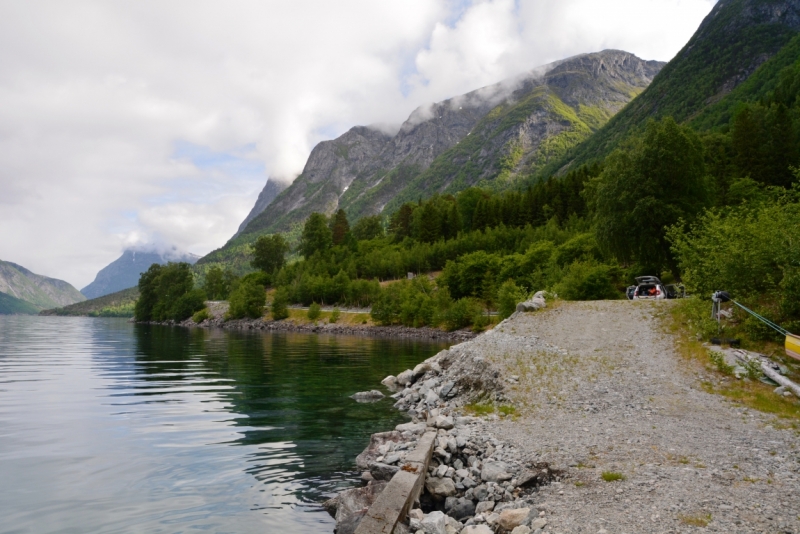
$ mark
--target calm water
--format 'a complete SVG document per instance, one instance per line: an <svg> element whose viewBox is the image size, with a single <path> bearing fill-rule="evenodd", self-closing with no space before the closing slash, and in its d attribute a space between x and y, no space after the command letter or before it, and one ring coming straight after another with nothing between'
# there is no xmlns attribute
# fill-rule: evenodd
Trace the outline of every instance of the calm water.
<svg viewBox="0 0 800 534"><path fill-rule="evenodd" d="M291 533L332 532L333 522L318 504L341 489L356 485L355 459L372 432L388 429L402 420L387 398L375 404L358 404L347 397L354 392L374 388L385 375L400 372L444 348L442 344L336 336L224 332L132 325L125 320L106 319L0 316L0 533L171 532Z"/></svg>

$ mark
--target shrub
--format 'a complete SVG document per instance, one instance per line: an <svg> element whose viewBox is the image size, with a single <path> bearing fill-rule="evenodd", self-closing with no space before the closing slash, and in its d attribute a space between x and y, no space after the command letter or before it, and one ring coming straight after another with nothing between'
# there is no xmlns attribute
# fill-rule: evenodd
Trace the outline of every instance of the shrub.
<svg viewBox="0 0 800 534"><path fill-rule="evenodd" d="M527 295L525 291L521 288L512 280L508 280L501 285L498 291L497 304L498 302L498 311L501 319L504 319L510 316L516 309L516 304L525 300Z"/></svg>
<svg viewBox="0 0 800 534"><path fill-rule="evenodd" d="M321 309L320 305L314 302L309 307L307 314L308 319L314 321L320 318L321 313Z"/></svg>
<svg viewBox="0 0 800 534"><path fill-rule="evenodd" d="M288 292L286 288L279 288L275 293L271 306L271 312L273 320L282 320L288 318L289 316L288 306L289 300Z"/></svg>
<svg viewBox="0 0 800 534"><path fill-rule="evenodd" d="M192 320L196 323L201 323L206 320L212 317L209 312L208 308L204 308L197 312L192 316Z"/></svg>
<svg viewBox="0 0 800 534"><path fill-rule="evenodd" d="M262 316L266 298L264 287L251 281L243 281L231 295L229 301L230 305L228 313L228 318L237 319L246 317L253 318L258 318Z"/></svg>
<svg viewBox="0 0 800 534"><path fill-rule="evenodd" d="M332 312L330 317L329 320L330 323L335 323L339 320L341 313L338 307L335 307Z"/></svg>
<svg viewBox="0 0 800 534"><path fill-rule="evenodd" d="M619 298L621 295L613 285L614 269L607 265L599 264L589 261L579 261L573 263L567 268L561 281L555 288L556 293L561 297L567 300L598 300Z"/></svg>
<svg viewBox="0 0 800 534"><path fill-rule="evenodd" d="M601 476L607 482L609 482L621 480L625 480L627 478L623 474L616 472L604 471Z"/></svg>
<svg viewBox="0 0 800 534"><path fill-rule="evenodd" d="M177 301L173 304L170 311L172 319L176 321L182 321L190 317L196 312L205 308L205 292L200 289L194 289L180 296Z"/></svg>
<svg viewBox="0 0 800 534"><path fill-rule="evenodd" d="M481 313L481 306L472 299L467 298L463 298L455 301L443 314L443 321L447 330L451 331L470 326L475 316Z"/></svg>

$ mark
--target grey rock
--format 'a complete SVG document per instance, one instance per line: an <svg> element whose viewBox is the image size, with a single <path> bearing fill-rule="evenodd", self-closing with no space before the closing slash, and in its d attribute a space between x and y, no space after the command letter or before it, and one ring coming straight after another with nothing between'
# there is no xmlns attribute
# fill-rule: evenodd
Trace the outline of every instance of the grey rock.
<svg viewBox="0 0 800 534"><path fill-rule="evenodd" d="M379 462L372 462L369 466L370 473L375 480L386 481L390 480L399 469L399 467Z"/></svg>
<svg viewBox="0 0 800 534"><path fill-rule="evenodd" d="M536 530L544 528L548 523L546 519L539 517L541 518L537 518L531 522L530 526L532 530Z"/></svg>
<svg viewBox="0 0 800 534"><path fill-rule="evenodd" d="M399 432L411 432L415 434L419 434L424 432L428 426L424 423L416 423L410 422L406 423L400 424L395 427L395 430Z"/></svg>
<svg viewBox="0 0 800 534"><path fill-rule="evenodd" d="M453 429L454 425L452 417L440 415L435 418L434 425L436 428L440 428L446 430Z"/></svg>
<svg viewBox="0 0 800 534"><path fill-rule="evenodd" d="M390 431L372 434L369 445L356 458L356 465L363 470L369 469L369 464L377 459L377 457L384 454L379 451L380 447L389 442L398 443L402 438L400 431Z"/></svg>
<svg viewBox="0 0 800 534"><path fill-rule="evenodd" d="M446 527L446 521L445 514L439 511L435 511L426 515L421 521L422 530L427 534L447 534Z"/></svg>
<svg viewBox="0 0 800 534"><path fill-rule="evenodd" d="M455 495L456 491L455 485L452 479L447 478L427 477L426 479L425 486L429 493L437 497L444 498Z"/></svg>
<svg viewBox="0 0 800 534"><path fill-rule="evenodd" d="M357 392L349 397L359 402L375 402L384 398L385 396L383 393L377 390L370 390L372 391Z"/></svg>
<svg viewBox="0 0 800 534"><path fill-rule="evenodd" d="M415 376L412 370L405 370L399 374L396 378L396 382L400 385L406 386L413 383L415 380Z"/></svg>
<svg viewBox="0 0 800 534"><path fill-rule="evenodd" d="M463 497L457 499L455 503L449 511L449 515L455 519L460 520L473 516L476 512L476 505L470 500Z"/></svg>
<svg viewBox="0 0 800 534"><path fill-rule="evenodd" d="M395 376L393 375L389 375L381 381L382 386L383 384L388 389L392 391L396 391L399 389L399 385Z"/></svg>
<svg viewBox="0 0 800 534"><path fill-rule="evenodd" d="M465 528L461 530L460 534L494 534L494 532L491 528L486 525L481 524L479 525L469 525L465 527Z"/></svg>
<svg viewBox="0 0 800 534"><path fill-rule="evenodd" d="M485 501L480 501L477 505L475 510L475 514L481 514L487 512L493 511L495 505L494 501L487 501L483 500Z"/></svg>
<svg viewBox="0 0 800 534"><path fill-rule="evenodd" d="M481 476L481 480L489 482L499 482L512 479L512 475L508 471L508 465L503 462L495 461L488 461L483 464L480 476Z"/></svg>

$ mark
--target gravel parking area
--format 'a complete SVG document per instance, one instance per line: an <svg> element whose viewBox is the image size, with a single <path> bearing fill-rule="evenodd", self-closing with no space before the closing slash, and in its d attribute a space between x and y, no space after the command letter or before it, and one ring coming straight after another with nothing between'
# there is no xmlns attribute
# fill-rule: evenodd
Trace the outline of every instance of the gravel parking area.
<svg viewBox="0 0 800 534"><path fill-rule="evenodd" d="M704 372L700 365L680 357L674 347L678 340L664 329L664 317L671 302L602 301L598 302L563 303L539 312L519 314L492 331L467 343L473 353L478 352L500 369L506 395L517 407L517 417L492 418L485 427L497 438L514 445L526 461L544 461L567 470L566 479L541 488L535 500L549 522L544 532L575 533L656 533L704 531L732 533L800 533L797 433L780 420L742 407L702 390L697 374Z"/></svg>

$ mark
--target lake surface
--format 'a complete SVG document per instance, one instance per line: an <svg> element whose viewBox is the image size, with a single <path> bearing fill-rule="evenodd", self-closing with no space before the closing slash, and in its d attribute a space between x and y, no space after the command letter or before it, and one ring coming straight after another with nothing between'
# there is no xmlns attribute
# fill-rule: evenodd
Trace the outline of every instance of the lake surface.
<svg viewBox="0 0 800 534"><path fill-rule="evenodd" d="M0 533L168 532L295 533L333 532L333 520L318 505L342 489L359 485L354 458L366 446L370 433L389 429L403 420L388 398L374 404L360 404L347 397L354 392L377 388L382 377L402 371L445 348L446 344L405 340L284 333L255 333L134 325L123 319L0 316Z"/></svg>

